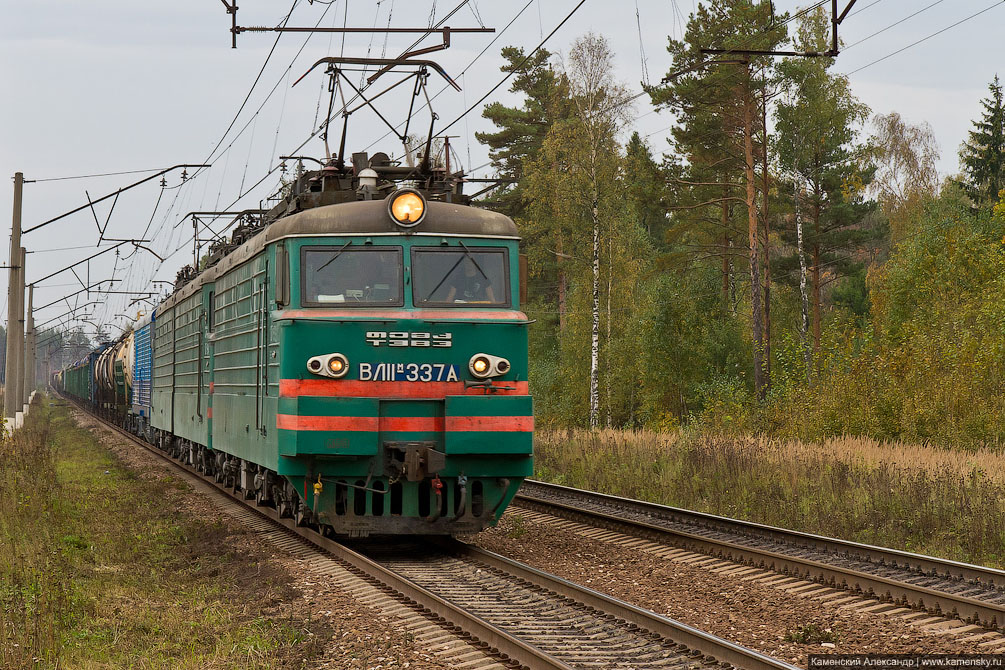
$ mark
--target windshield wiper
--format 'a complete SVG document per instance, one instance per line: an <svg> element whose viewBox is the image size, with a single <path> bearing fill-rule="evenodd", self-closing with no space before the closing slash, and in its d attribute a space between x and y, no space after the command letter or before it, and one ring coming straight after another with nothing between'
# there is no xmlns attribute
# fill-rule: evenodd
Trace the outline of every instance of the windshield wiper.
<svg viewBox="0 0 1005 670"><path fill-rule="evenodd" d="M462 241L458 240L459 243L467 256L472 262L481 275L487 280L489 279L486 273L482 269L466 246Z"/></svg>
<svg viewBox="0 0 1005 670"><path fill-rule="evenodd" d="M422 302L428 302L431 297L442 285L464 259L463 255L457 261L443 277ZM482 269L475 259L473 255L462 241L458 240L459 243L466 256L473 264L481 275L487 280L489 280L488 276Z"/></svg>
<svg viewBox="0 0 1005 670"><path fill-rule="evenodd" d="M464 259L462 255L450 269L447 273L445 273L441 279L435 287L431 290L427 296L422 302L429 302L432 295L436 293L436 292Z"/></svg>
<svg viewBox="0 0 1005 670"><path fill-rule="evenodd" d="M314 272L319 272L339 257L344 250L351 244L351 240L344 245L334 254L332 258L327 261Z"/></svg>

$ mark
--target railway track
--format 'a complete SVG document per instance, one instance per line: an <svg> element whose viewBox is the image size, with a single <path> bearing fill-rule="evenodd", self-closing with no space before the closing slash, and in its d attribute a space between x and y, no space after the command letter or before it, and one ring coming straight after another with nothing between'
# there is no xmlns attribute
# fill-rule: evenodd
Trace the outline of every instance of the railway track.
<svg viewBox="0 0 1005 670"><path fill-rule="evenodd" d="M202 487L226 495L226 505L235 508L237 517L326 576L346 585L358 597L404 619L406 628L422 635L417 639L446 643L452 665L482 668L524 667L568 670L572 668L663 668L769 670L795 670L795 666L471 545L454 540L407 540L393 544L364 542L349 546L326 538L309 527L298 527L292 519L281 518L274 508L257 506L242 495L204 476L108 421L90 414L109 429L161 459Z"/></svg>
<svg viewBox="0 0 1005 670"><path fill-rule="evenodd" d="M933 615L956 617L966 622L999 631L1005 626L1005 571L783 529L567 487L526 480L513 504L517 507L665 544L697 553L765 569L874 597L882 601L920 610Z"/></svg>

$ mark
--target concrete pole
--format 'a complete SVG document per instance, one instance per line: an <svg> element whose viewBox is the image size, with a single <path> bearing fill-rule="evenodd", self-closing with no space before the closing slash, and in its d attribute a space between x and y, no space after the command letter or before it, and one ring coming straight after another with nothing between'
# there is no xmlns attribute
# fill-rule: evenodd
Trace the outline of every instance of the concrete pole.
<svg viewBox="0 0 1005 670"><path fill-rule="evenodd" d="M24 309L25 305L24 292L24 287L26 263L26 248L20 247L20 269L18 273L18 294L19 304L18 308L19 322L19 357L17 361L17 378L16 387L17 411L23 411L25 388L25 355L24 338L25 330Z"/></svg>
<svg viewBox="0 0 1005 670"><path fill-rule="evenodd" d="M33 285L28 285L28 298L26 314L26 333L25 340L26 356L24 380L24 405L30 404L30 397L36 386L36 372L35 368L36 356L35 348L36 338L33 315L32 311L33 307Z"/></svg>
<svg viewBox="0 0 1005 670"><path fill-rule="evenodd" d="M22 339L19 329L21 316L18 311L19 264L21 243L21 221L23 176L22 172L16 172L14 179L13 219L10 252L10 265L8 285L8 308L5 370L4 417L13 419L20 406L16 394L18 361L22 358L19 349Z"/></svg>

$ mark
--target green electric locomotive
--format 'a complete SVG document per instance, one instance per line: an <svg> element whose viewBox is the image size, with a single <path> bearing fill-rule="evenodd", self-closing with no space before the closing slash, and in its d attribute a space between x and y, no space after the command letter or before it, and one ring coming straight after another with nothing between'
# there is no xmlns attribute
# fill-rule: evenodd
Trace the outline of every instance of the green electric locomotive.
<svg viewBox="0 0 1005 670"><path fill-rule="evenodd" d="M152 392L148 435L167 450L284 514L339 535L468 533L493 525L532 469L533 411L528 386L527 318L520 310L521 269L516 225L507 216L470 206L457 180L442 174L413 182L415 170L392 164L385 155L355 154L350 167L334 162L298 177L283 200L257 223L238 231L231 246L218 245L201 273L182 274L177 290L156 309L153 321Z"/></svg>

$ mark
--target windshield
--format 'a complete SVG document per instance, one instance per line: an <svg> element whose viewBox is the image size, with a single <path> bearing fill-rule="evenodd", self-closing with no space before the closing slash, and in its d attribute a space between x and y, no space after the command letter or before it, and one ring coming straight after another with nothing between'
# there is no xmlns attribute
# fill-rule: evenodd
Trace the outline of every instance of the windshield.
<svg viewBox="0 0 1005 670"><path fill-rule="evenodd" d="M504 305L509 303L507 275L507 249L432 249L414 249L412 266L413 300L416 306L432 304L445 305Z"/></svg>
<svg viewBox="0 0 1005 670"><path fill-rule="evenodd" d="M302 299L303 305L321 305L336 304L362 306L383 305L402 306L402 252L400 248L354 248L347 244L341 247L309 247L303 249L301 259Z"/></svg>

